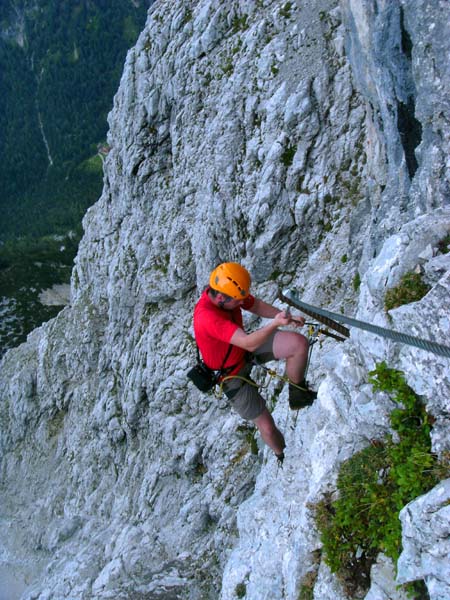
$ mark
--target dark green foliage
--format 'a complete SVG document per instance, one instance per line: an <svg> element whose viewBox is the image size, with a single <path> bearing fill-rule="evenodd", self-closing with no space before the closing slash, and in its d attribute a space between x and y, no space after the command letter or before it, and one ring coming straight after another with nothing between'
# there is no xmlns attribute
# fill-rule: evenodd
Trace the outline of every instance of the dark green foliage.
<svg viewBox="0 0 450 600"><path fill-rule="evenodd" d="M297 146L295 145L291 145L293 146L288 146L284 151L281 156L281 162L282 162L284 166L288 167L292 165L295 154L297 150Z"/></svg>
<svg viewBox="0 0 450 600"><path fill-rule="evenodd" d="M280 10L279 12L280 16L284 17L285 18L290 18L291 16L292 6L293 8L292 2L286 2Z"/></svg>
<svg viewBox="0 0 450 600"><path fill-rule="evenodd" d="M65 234L68 230L80 228L82 218L86 211L100 196L103 183L103 172L101 158L96 156L73 168L68 174L62 169L53 168L44 179L36 185L19 201L7 205L3 207L4 229L0 234L5 239L12 240L20 236L36 238L50 234Z"/></svg>
<svg viewBox="0 0 450 600"><path fill-rule="evenodd" d="M235 34L239 32L240 31L244 31L249 28L248 27L248 15L244 14L240 15L235 15L232 20L232 33Z"/></svg>
<svg viewBox="0 0 450 600"><path fill-rule="evenodd" d="M97 154L97 146L104 141L107 129L107 116L119 83L127 50L134 44L144 24L148 8L153 0L76 0L67 3L50 0L24 1L4 0L0 4L0 188L0 294L9 304L8 311L3 310L0 332L1 353L22 341L33 328L57 314L61 307L43 307L38 300L39 292L56 283L69 283L72 262L81 234L81 220L87 208L100 197L103 181L101 158ZM66 240L67 251L60 252L61 243L49 236L56 234L66 236L70 230L76 234Z"/></svg>
<svg viewBox="0 0 450 600"><path fill-rule="evenodd" d="M450 233L443 238L443 239L438 242L438 249L442 254L446 254L449 252L450 240Z"/></svg>
<svg viewBox="0 0 450 600"><path fill-rule="evenodd" d="M358 291L359 290L361 283L361 278L358 272L357 272L354 277L352 282L354 291Z"/></svg>
<svg viewBox="0 0 450 600"><path fill-rule="evenodd" d="M33 329L56 315L61 307L43 306L38 299L41 291L55 284L69 282L73 261L81 234L81 220L86 210L100 195L102 183L102 168L100 156L83 163L64 181L55 171L36 191L35 195L23 203L4 211L11 231L18 233L24 230L29 232L27 236L9 238L0 248L0 297L8 298L14 306L7 315L2 315L2 325L0 329L0 354L24 341L26 337ZM63 240L49 236L50 232L58 234ZM4 318L9 316L15 319Z"/></svg>
<svg viewBox="0 0 450 600"><path fill-rule="evenodd" d="M39 239L27 238L6 242L0 249L0 297L5 297L14 302L13 321L8 324L3 314L0 324L0 356L6 350L17 345L25 340L28 333L44 322L55 316L61 310L60 306L44 306L39 301L39 295L42 290L49 288L55 283L69 283L73 260L77 250L80 232L64 237L48 237Z"/></svg>
<svg viewBox="0 0 450 600"><path fill-rule="evenodd" d="M399 306L420 300L427 294L431 287L423 281L421 273L409 272L403 276L398 285L388 290L385 295L385 309L390 310Z"/></svg>
<svg viewBox="0 0 450 600"><path fill-rule="evenodd" d="M1 195L0 208L9 218L2 220L0 239L17 234L18 224L9 222L15 207L40 203L44 214L48 203L59 203L59 191L52 193L56 180L61 186L67 176L73 175L74 167L93 154L97 144L104 139L107 129L107 115L122 72L126 51L135 41L144 23L149 1L133 2L94 0L77 0L73 2L57 2L53 0L40 0L36 3L22 3L18 6L10 0L2 3L0 15L2 31L11 33L0 37L0 166ZM53 166L50 162L41 129L41 124L47 140ZM18 36L19 14L23 20L23 36ZM25 222L19 234L30 234Z"/></svg>
<svg viewBox="0 0 450 600"><path fill-rule="evenodd" d="M383 552L396 562L401 550L401 528L398 513L410 501L434 487L442 474L442 465L438 465L435 455L431 452L430 431L430 419L421 401L406 383L402 373L387 367L385 363L380 363L369 377L375 391L388 392L397 406L392 412L390 417L392 429L396 432L395 436L387 436L385 440L377 442L357 453L342 465L337 482L339 497L336 501L326 498L316 506L316 520L321 533L326 561L332 571L338 573L348 590L354 593L356 588L368 586L370 568L379 552Z"/></svg>

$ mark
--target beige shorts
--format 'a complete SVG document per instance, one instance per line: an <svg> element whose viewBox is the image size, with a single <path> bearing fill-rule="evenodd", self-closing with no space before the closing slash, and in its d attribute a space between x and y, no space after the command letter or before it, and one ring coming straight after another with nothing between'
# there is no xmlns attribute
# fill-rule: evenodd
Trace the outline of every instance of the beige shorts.
<svg viewBox="0 0 450 600"><path fill-rule="evenodd" d="M246 382L238 378L241 377L251 380L250 375L253 365L248 363L237 375L236 379L231 379L223 383L223 391L228 398L233 409L245 420L253 420L260 416L266 407L265 400L260 394L257 386ZM274 332L264 343L251 354L258 359L258 362L266 362L274 360L273 347Z"/></svg>

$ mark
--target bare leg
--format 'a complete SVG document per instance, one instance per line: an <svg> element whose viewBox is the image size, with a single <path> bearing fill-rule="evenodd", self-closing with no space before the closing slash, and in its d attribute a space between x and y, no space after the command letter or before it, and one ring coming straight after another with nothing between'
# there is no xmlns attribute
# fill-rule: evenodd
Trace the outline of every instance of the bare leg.
<svg viewBox="0 0 450 600"><path fill-rule="evenodd" d="M292 383L299 383L303 380L308 354L308 341L304 336L296 332L284 331L279 331L274 335L273 348L273 352L276 359L286 359L286 374Z"/></svg>
<svg viewBox="0 0 450 600"><path fill-rule="evenodd" d="M265 443L273 450L275 454L281 454L286 446L283 434L278 430L272 417L272 416L266 408L262 414L253 421L257 427L261 434L261 436Z"/></svg>

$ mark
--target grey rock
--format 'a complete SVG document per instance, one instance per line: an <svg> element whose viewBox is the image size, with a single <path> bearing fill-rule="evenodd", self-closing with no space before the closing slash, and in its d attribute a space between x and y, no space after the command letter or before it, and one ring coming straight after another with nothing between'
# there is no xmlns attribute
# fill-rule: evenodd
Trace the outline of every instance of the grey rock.
<svg viewBox="0 0 450 600"><path fill-rule="evenodd" d="M389 600L392 598L396 598L399 600L407 600L409 597L406 591L399 589L398 583L395 582L395 569L392 560L381 554L378 558L376 564L374 564L371 570L371 588L363 600Z"/></svg>
<svg viewBox="0 0 450 600"><path fill-rule="evenodd" d="M420 578L425 580L431 597L443 599L450 595L450 568L448 558L450 551L450 479L443 481L427 494L408 504L400 513L403 535L403 550L398 562L398 572L397 579L400 584Z"/></svg>

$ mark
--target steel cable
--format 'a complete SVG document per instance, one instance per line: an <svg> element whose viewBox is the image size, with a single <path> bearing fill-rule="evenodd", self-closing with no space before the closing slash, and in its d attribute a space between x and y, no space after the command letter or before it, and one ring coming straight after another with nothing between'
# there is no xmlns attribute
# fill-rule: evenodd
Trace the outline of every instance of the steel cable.
<svg viewBox="0 0 450 600"><path fill-rule="evenodd" d="M285 290L279 297L310 316L318 315L324 318L319 320L338 331L340 330L335 327L341 322L359 329L365 330L380 336L386 338L425 350L444 357L450 358L450 347L442 344L393 330L388 329L362 321L310 305L300 300L295 290ZM327 319L332 321L326 322L322 319ZM348 332L347 337L350 332L344 328L342 328ZM333 322L338 320L338 324ZM341 333L346 334L341 329Z"/></svg>

